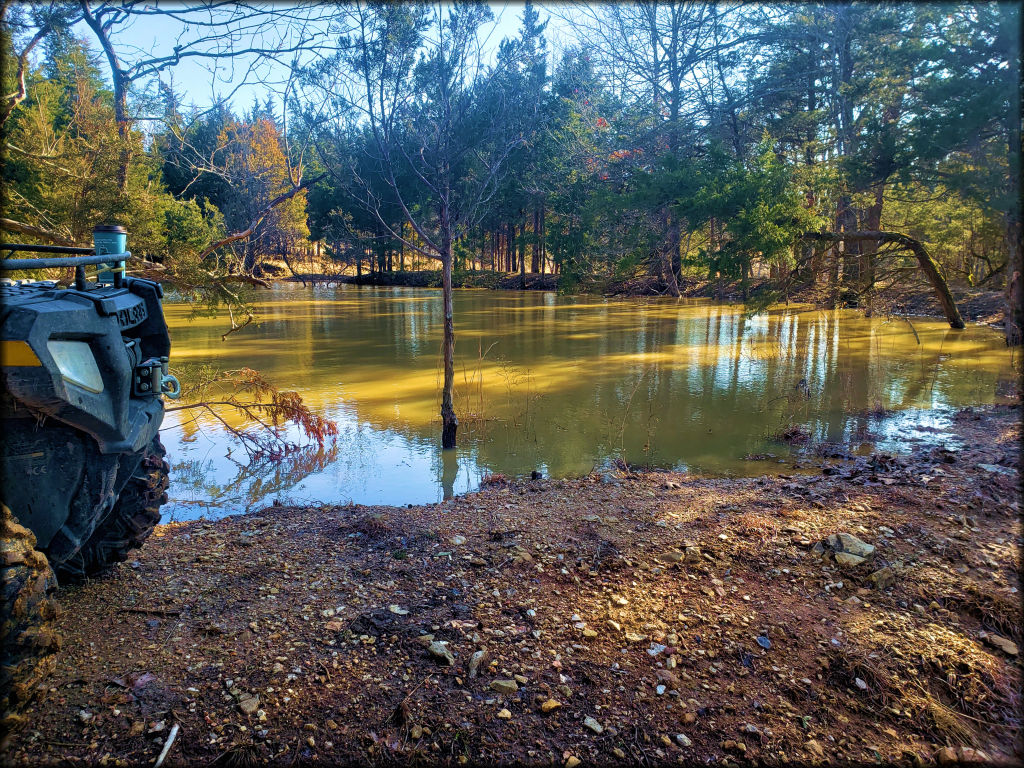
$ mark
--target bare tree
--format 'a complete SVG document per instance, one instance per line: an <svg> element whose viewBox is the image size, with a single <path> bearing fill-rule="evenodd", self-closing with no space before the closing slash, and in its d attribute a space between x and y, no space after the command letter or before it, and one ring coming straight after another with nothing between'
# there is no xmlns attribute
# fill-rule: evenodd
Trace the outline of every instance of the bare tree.
<svg viewBox="0 0 1024 768"><path fill-rule="evenodd" d="M275 63L282 71L289 71L292 58L300 52L315 51L320 24L324 23L325 13L318 4L304 3L281 6L269 4L212 0L186 5L135 0L121 3L96 3L80 0L81 18L94 34L108 64L113 88L115 117L122 142L122 155L117 181L119 189L125 191L130 161L128 135L138 117L130 113L128 96L132 90L186 60L212 62L215 67L226 66L234 90L257 80L269 88L268 75ZM131 28L140 18L158 16L177 34L172 50L144 49L130 42ZM213 68L211 82L219 80Z"/></svg>
<svg viewBox="0 0 1024 768"><path fill-rule="evenodd" d="M454 368L454 328L452 278L453 245L476 225L486 203L498 189L503 163L522 141L493 72L486 67L481 34L492 15L487 6L374 5L361 3L350 6L335 28L339 47L334 57L306 70L302 79L305 129L317 136L315 147L329 174L364 209L370 212L389 235L419 254L441 262L444 324L443 344L444 378L441 407L443 448L454 448L458 423L453 404ZM396 207L412 232L395 225L391 210Z"/></svg>

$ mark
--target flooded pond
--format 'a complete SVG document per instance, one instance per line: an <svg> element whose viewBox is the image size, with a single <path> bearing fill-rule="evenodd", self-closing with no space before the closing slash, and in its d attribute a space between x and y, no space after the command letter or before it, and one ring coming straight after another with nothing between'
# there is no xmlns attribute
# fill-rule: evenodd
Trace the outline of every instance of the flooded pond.
<svg viewBox="0 0 1024 768"><path fill-rule="evenodd" d="M938 320L862 317L858 312L784 308L747 318L741 305L720 305L698 300L607 299L533 292L457 291L455 298L458 449L444 453L439 448L442 314L439 290L345 286L315 289L285 284L260 294L259 323L221 340L226 318L190 318L191 306L169 301L165 307L172 338L172 368L209 363L220 369L255 368L280 389L296 389L308 404L337 423L341 434L332 452L308 451L249 467L243 450L213 417L190 410L167 414L162 435L172 464L170 499L164 521L238 513L270 503L399 504L432 502L477 488L484 475L575 477L624 459L629 465L726 474L759 475L792 467L791 445L778 437L796 426L809 443L842 442L860 450L896 450L909 441L943 441L949 416L956 407L1004 401L1016 382L1011 354L996 331L976 325L957 332Z"/></svg>

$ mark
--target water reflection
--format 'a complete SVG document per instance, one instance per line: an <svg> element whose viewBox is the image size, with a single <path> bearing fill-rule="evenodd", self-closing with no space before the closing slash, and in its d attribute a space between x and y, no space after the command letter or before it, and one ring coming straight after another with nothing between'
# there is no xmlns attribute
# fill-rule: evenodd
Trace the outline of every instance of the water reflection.
<svg viewBox="0 0 1024 768"><path fill-rule="evenodd" d="M459 449L443 453L438 449L441 315L439 292L428 290L281 286L268 293L259 311L263 322L221 342L223 320L204 318L189 321L189 307L168 303L175 364L212 362L224 369L253 366L280 387L300 390L305 400L337 421L342 431L335 454L296 468L242 468L226 454L228 443L218 424L200 417L192 426L170 414L165 436L175 467L169 512L180 519L216 503L220 511L234 512L278 498L302 502L415 503L437 500L475 488L485 473L525 476L535 469L554 476L581 475L617 457L634 464L731 473L763 473L766 464L743 459L761 453L786 457L788 449L770 439L791 424L805 425L814 441L885 441L891 448L914 435L909 425L936 419L918 410L993 402L1010 393L1014 380L1010 354L996 332L979 326L956 333L939 321L914 320L917 336L903 319L863 318L852 312L777 309L748 319L740 307L668 300L612 300L533 293L458 291L456 295L457 351L455 405L460 418Z"/></svg>

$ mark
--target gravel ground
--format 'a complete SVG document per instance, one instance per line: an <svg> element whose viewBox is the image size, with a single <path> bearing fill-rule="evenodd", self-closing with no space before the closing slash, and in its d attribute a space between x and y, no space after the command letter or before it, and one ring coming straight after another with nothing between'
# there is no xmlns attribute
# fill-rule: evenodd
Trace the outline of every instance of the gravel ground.
<svg viewBox="0 0 1024 768"><path fill-rule="evenodd" d="M599 764L853 762L908 764L1020 760L1021 753L1020 602L1019 407L961 411L954 420L963 449L818 460L816 473L731 479L623 471L564 481L536 480L497 485L436 505L413 507L271 507L251 515L160 527L136 558L105 577L60 593L65 644L54 673L5 751L16 764L151 765L174 732L165 765L340 764Z"/></svg>

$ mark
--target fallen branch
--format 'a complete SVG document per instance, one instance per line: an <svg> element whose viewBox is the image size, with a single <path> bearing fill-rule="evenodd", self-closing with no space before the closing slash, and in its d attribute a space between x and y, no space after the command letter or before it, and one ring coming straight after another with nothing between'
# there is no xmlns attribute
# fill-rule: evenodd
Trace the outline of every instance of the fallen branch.
<svg viewBox="0 0 1024 768"><path fill-rule="evenodd" d="M56 233L31 225L26 224L5 218L0 218L0 229L21 234L24 234L46 240L57 245L73 247L77 245L73 240Z"/></svg>
<svg viewBox="0 0 1024 768"><path fill-rule="evenodd" d="M947 284L936 263L923 244L918 240L902 233L882 231L847 231L843 232L826 232L804 233L800 239L832 243L873 241L879 244L894 244L910 250L916 258L921 269L930 281L950 326L955 329L964 329L965 325Z"/></svg>
<svg viewBox="0 0 1024 768"><path fill-rule="evenodd" d="M172 727L166 742L159 756L154 764L154 768L160 768L164 761L175 740L180 728L179 724L175 723Z"/></svg>
<svg viewBox="0 0 1024 768"><path fill-rule="evenodd" d="M294 186L289 190L270 201L254 218L247 229L231 234L212 244L201 253L199 258L201 262L215 251L224 246L250 237L262 221L279 205L289 200L301 191L319 181L326 174L321 174L315 177L306 180Z"/></svg>
<svg viewBox="0 0 1024 768"><path fill-rule="evenodd" d="M167 616L177 616L181 614L181 610L170 610L155 608L140 608L133 607L129 608L122 608L121 613L137 613L158 615Z"/></svg>
<svg viewBox="0 0 1024 768"><path fill-rule="evenodd" d="M918 345L920 345L920 339L917 331L910 319L906 317L901 318L907 323L914 334L916 340Z"/></svg>

